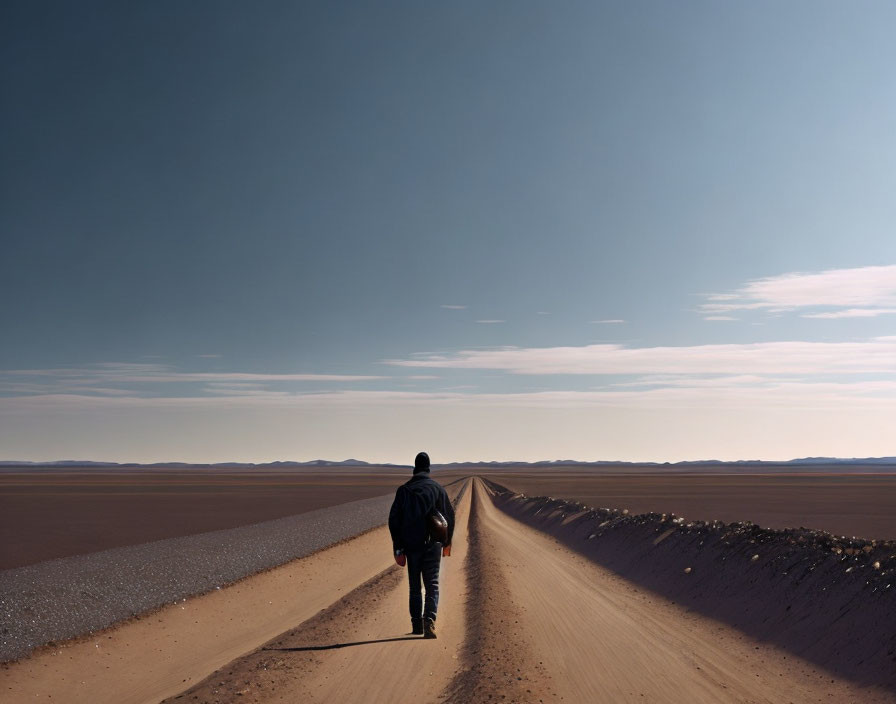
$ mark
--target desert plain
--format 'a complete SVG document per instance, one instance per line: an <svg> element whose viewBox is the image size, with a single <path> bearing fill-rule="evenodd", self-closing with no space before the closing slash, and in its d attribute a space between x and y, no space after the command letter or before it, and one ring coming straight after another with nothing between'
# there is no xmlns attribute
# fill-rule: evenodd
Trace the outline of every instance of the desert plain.
<svg viewBox="0 0 896 704"><path fill-rule="evenodd" d="M47 613L15 613L23 591L41 591L47 574L63 582L90 561L134 556L134 573L115 576L130 588L145 577L139 567L146 555L220 536L238 550L242 533L301 544L305 529L327 534L302 556L257 570L248 559L245 575L83 632L8 656L0 671L2 701L126 702L419 702L541 701L592 702L896 702L896 471L891 467L786 467L739 469L721 465L683 471L652 467L453 467L432 472L456 500L457 527L452 556L443 559L437 640L424 641L409 634L405 573L393 564L385 519L391 494L409 476L409 468L364 466L267 469L175 468L4 468L0 473L0 598L5 604L0 632L10 642L24 621L46 618ZM355 529L352 517L382 509L382 517ZM164 574L152 588L167 588Z"/></svg>

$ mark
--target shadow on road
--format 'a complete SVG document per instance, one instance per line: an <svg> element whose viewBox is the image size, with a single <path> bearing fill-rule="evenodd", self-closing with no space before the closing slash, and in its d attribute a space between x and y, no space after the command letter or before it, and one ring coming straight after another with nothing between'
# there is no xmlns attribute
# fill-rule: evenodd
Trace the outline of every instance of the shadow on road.
<svg viewBox="0 0 896 704"><path fill-rule="evenodd" d="M261 650L270 651L293 652L310 651L319 651L349 647L370 644L412 640L422 640L421 636L403 636L390 638L333 644L327 645L298 647L280 648L264 648Z"/></svg>

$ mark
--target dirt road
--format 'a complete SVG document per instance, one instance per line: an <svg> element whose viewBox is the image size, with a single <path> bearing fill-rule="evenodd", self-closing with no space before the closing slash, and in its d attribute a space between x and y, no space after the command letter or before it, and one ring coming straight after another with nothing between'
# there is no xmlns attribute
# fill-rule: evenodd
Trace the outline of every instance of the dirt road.
<svg viewBox="0 0 896 704"><path fill-rule="evenodd" d="M145 681L137 697L124 696L133 684L122 670L124 662L91 674L90 684L78 675L89 698L76 699L53 674L59 663L89 665L93 641L65 648L56 655L42 654L4 670L1 691L17 696L11 701L34 701L36 694L53 694L51 701L157 701L167 695L174 702L403 702L407 701L636 702L895 702L893 692L860 688L790 654L748 639L740 632L687 611L624 580L562 547L557 541L506 516L491 503L484 483L474 480L459 506L454 555L444 560L437 641L410 637L405 575L395 567L371 575L371 568L388 560L388 535L375 531L333 549L344 549L337 559L300 560L289 566L294 578L308 584L309 608L297 607L276 637L259 647L260 629L242 642L244 656L231 659L239 641L215 655L194 656L187 664L165 666L153 647L143 650L156 691ZM217 612L215 604L195 604L222 619L241 612L243 601L264 591L267 574L239 583L245 594ZM332 586L328 607L316 614L328 571L342 570L357 563L357 589L345 590L348 575ZM201 620L191 628L185 627L194 649L199 649L206 623ZM382 549L385 558L370 559L371 551ZM36 691L39 684L55 682L57 687ZM123 640L114 647L129 648Z"/></svg>

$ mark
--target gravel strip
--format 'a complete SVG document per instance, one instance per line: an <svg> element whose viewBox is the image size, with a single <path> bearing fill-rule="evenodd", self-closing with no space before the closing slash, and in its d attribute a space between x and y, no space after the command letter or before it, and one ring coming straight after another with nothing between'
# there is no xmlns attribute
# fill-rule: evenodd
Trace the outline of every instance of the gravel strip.
<svg viewBox="0 0 896 704"><path fill-rule="evenodd" d="M235 581L311 553L385 523L393 497L391 493L261 523L62 558L0 572L0 663L21 658L37 647L53 641L60 641L110 626L116 622Z"/></svg>

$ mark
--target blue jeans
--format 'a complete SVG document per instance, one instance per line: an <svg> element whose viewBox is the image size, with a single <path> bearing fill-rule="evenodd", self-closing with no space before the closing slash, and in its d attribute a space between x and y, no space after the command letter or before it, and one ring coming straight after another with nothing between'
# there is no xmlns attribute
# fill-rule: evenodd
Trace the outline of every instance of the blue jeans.
<svg viewBox="0 0 896 704"><path fill-rule="evenodd" d="M410 550L406 553L409 581L409 609L412 620L423 618L435 621L438 607L439 595L439 576L442 546L440 542L435 542L416 550ZM425 592L425 604L421 594L421 576Z"/></svg>

